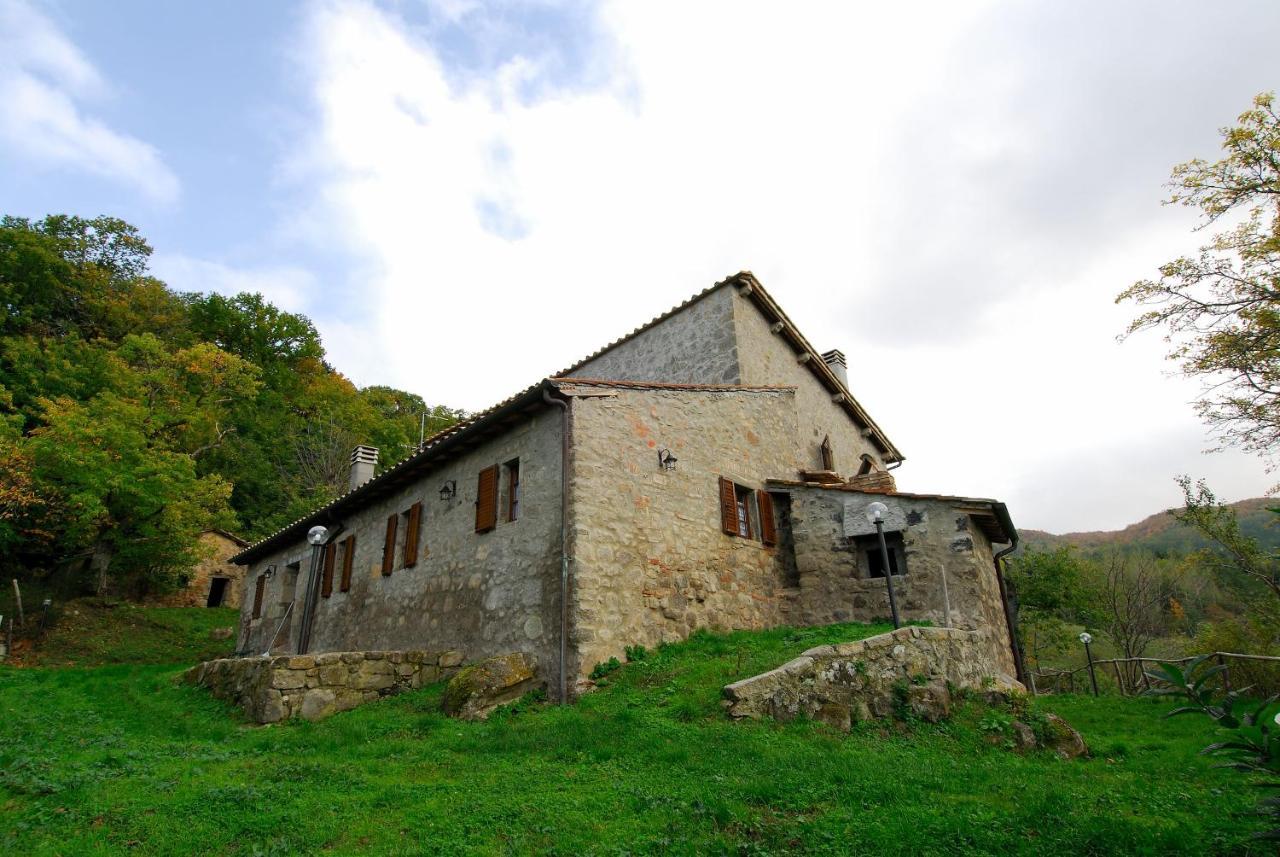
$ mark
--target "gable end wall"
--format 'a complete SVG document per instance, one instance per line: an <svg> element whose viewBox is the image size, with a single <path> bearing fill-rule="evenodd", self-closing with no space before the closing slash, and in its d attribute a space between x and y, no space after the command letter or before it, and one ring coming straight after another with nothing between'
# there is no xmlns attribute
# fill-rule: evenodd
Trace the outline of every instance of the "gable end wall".
<svg viewBox="0 0 1280 857"><path fill-rule="evenodd" d="M882 455L870 441L862 436L861 430L841 404L832 401L832 394L808 367L798 361L796 353L782 336L771 331L770 324L748 297L744 297L735 288L724 289L732 299L741 382L745 385L778 385L795 387L799 424L798 444L800 453L799 467L815 470L821 469L820 447L824 437L830 435L837 471L847 476L857 472L861 454L870 454L882 468Z"/></svg>
<svg viewBox="0 0 1280 857"><path fill-rule="evenodd" d="M740 376L738 350L733 313L733 288L725 286L712 292L681 311L606 352L568 371L572 377L630 381L657 381L686 384L712 384L739 383Z"/></svg>

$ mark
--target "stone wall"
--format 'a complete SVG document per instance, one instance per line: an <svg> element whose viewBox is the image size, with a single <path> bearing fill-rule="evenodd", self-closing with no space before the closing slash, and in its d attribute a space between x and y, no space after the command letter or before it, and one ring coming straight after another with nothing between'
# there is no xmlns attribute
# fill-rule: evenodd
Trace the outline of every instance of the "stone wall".
<svg viewBox="0 0 1280 857"><path fill-rule="evenodd" d="M772 331L770 324L748 297L743 297L735 288L726 288L732 298L741 383L749 385L777 384L795 387L797 409L800 416L797 428L798 457L791 470L820 470L822 463L820 448L824 437L830 436L837 471L849 477L858 471L862 454L868 454L883 468L881 453L862 435L862 431L840 404L833 401L832 394L807 366L799 362L796 352L779 334ZM850 378L856 381L858 368L856 364L849 367ZM794 475L778 473L776 478L794 478Z"/></svg>
<svg viewBox="0 0 1280 857"><path fill-rule="evenodd" d="M697 627L760 628L786 622L790 601L778 548L766 548L760 540L730 536L721 531L718 476L752 489L762 488L769 477L794 471L796 418L792 391L695 391L611 388L611 396L577 399L573 403L572 510L573 601L572 647L578 651L577 671L585 674L595 663L623 654L624 646L682 639ZM679 459L673 471L658 466L658 450L670 449Z"/></svg>
<svg viewBox="0 0 1280 857"><path fill-rule="evenodd" d="M212 531L201 534L200 543L206 555L188 575L186 585L176 592L146 598L145 603L149 605L172 607L207 607L213 580L220 577L226 580L222 603L218 606L237 608L242 606L245 571L244 567L230 563L230 558L243 549L244 545L222 533Z"/></svg>
<svg viewBox="0 0 1280 857"><path fill-rule="evenodd" d="M500 435L451 460L395 494L379 499L329 526L341 526L332 596L318 599L310 648L314 652L396 649L459 650L470 660L517 651L531 651L553 674L558 660L561 484L561 425L559 412L547 408L525 418ZM263 653L292 601L298 602L271 651L295 652L311 550L304 540L255 561L247 577L239 652ZM506 520L508 475L501 473L498 524L489 532L475 533L475 504L480 470L519 458L522 500L517 521ZM404 512L419 500L423 504L417 565L405 568L403 553L407 519L402 515L397 532L394 571L388 577L381 574L387 516ZM351 534L356 536L351 591L340 592L342 541ZM262 619L251 619L255 580L273 565L277 569L267 583ZM456 481L457 497L441 500L441 485Z"/></svg>
<svg viewBox="0 0 1280 857"><path fill-rule="evenodd" d="M312 720L350 709L364 703L450 677L458 671L463 659L461 652L412 651L333 652L317 655L260 657L214 660L200 664L184 673L183 681L208 689L213 696L229 701L243 709L251 720L263 724L297 717Z"/></svg>
<svg viewBox="0 0 1280 857"><path fill-rule="evenodd" d="M818 647L771 671L726 686L723 691L727 713L732 717L789 720L802 715L847 730L851 723L887 716L904 706L925 719L936 720L948 712L951 689L1023 689L993 660L986 632L945 628L907 627L856 642Z"/></svg>
<svg viewBox="0 0 1280 857"><path fill-rule="evenodd" d="M799 585L799 623L809 625L882 619L891 616L886 580L871 575L866 546L879 550L871 537L875 529L865 521L864 508L873 501L889 506L885 530L901 535L907 573L894 576L895 592L903 621L928 621L937 626L986 631L990 656L1003 673L1016 674L989 540L967 514L953 502L813 487L791 487L791 516Z"/></svg>
<svg viewBox="0 0 1280 857"><path fill-rule="evenodd" d="M735 338L732 288L721 287L693 303L677 314L655 325L634 338L572 368L564 373L573 377L631 381L660 381L689 384L712 384L739 382L738 347Z"/></svg>

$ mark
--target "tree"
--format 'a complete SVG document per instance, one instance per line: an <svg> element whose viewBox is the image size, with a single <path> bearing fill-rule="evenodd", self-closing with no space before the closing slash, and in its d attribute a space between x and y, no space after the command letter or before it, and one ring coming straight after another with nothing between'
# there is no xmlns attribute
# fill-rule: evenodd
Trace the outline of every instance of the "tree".
<svg viewBox="0 0 1280 857"><path fill-rule="evenodd" d="M1224 157L1212 163L1197 158L1174 168L1169 186L1173 193L1167 202L1201 210L1201 229L1238 215L1239 222L1219 233L1194 257L1179 258L1161 266L1159 280L1140 280L1116 298L1148 308L1129 325L1126 335L1162 327L1171 346L1168 357L1179 362L1183 374L1204 380L1205 387L1196 409L1222 444L1270 457L1280 443L1280 118L1274 109L1274 92L1257 95L1252 108L1240 115L1237 126L1221 129Z"/></svg>
<svg viewBox="0 0 1280 857"><path fill-rule="evenodd" d="M1100 582L1101 630L1112 642L1121 658L1139 658L1145 656L1148 646L1163 634L1168 624L1166 609L1175 593L1155 558L1149 555L1112 553L1103 559L1103 576ZM1123 668L1130 688L1134 687L1142 672L1140 664L1125 664Z"/></svg>
<svg viewBox="0 0 1280 857"><path fill-rule="evenodd" d="M1235 512L1228 506L1219 502L1202 479L1193 486L1189 476L1180 476L1177 481L1184 495L1185 508L1170 510L1169 514L1177 520L1194 528L1219 547L1219 551L1209 551L1201 554L1201 561L1210 567L1235 571L1266 586L1273 595L1280 599L1280 564L1275 556L1264 550L1256 540L1242 533Z"/></svg>

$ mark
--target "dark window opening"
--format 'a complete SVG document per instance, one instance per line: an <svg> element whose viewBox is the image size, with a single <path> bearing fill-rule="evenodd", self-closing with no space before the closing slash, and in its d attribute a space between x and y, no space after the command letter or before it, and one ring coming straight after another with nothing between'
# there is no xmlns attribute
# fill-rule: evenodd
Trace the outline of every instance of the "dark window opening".
<svg viewBox="0 0 1280 857"><path fill-rule="evenodd" d="M223 606L225 600L228 578L222 577L214 577L211 581L209 594L206 606L211 608Z"/></svg>
<svg viewBox="0 0 1280 857"><path fill-rule="evenodd" d="M866 578L885 578L884 558L878 536L873 534L856 538L857 553L862 562ZM904 575L907 571L903 538L900 532L885 533L885 546L888 552L889 569L894 576Z"/></svg>
<svg viewBox="0 0 1280 857"><path fill-rule="evenodd" d="M520 515L521 499L520 464L518 459L513 459L505 465L507 476L507 520L511 522L517 521Z"/></svg>
<svg viewBox="0 0 1280 857"><path fill-rule="evenodd" d="M735 484L735 500L737 535L744 538L753 538L751 515L754 496L754 492L750 489Z"/></svg>
<svg viewBox="0 0 1280 857"><path fill-rule="evenodd" d="M835 463L833 450L829 435L824 436L820 449L821 465L823 471L835 471Z"/></svg>
<svg viewBox="0 0 1280 857"><path fill-rule="evenodd" d="M282 579L281 589L280 606L285 607L295 600L297 584L301 568L301 562L286 565L283 581Z"/></svg>

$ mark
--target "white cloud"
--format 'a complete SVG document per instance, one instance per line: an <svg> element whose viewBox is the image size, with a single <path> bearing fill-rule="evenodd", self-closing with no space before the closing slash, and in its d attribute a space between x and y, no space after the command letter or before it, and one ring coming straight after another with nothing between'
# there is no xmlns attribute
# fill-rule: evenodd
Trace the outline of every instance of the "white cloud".
<svg viewBox="0 0 1280 857"><path fill-rule="evenodd" d="M69 168L132 185L158 203L172 203L179 194L179 183L153 146L110 128L104 122L85 112L80 102L102 98L109 90L98 71L50 19L20 0L0 0L0 141L11 154L41 168Z"/></svg>
<svg viewBox="0 0 1280 857"><path fill-rule="evenodd" d="M317 294L315 277L307 270L293 266L235 267L221 263L177 254L156 253L150 260L151 272L174 289L183 292L215 293L230 296L244 292L261 294L273 304L288 311L305 313L310 311L309 299Z"/></svg>
<svg viewBox="0 0 1280 857"><path fill-rule="evenodd" d="M309 196L293 227L359 260L340 307L316 309L334 361L362 383L394 383L446 404L478 409L562 367L728 273L751 267L817 345L849 352L854 390L911 459L898 474L904 488L1001 496L1027 526L1118 526L1151 513L1150 496L1124 484L1167 485L1176 472L1198 473L1194 387L1167 377L1157 342L1114 343L1131 311L1111 305L1114 294L1193 242L1185 215L1159 207L1160 183L1175 160L1212 153L1213 131L1274 82L1274 53L1239 49L1222 65L1211 51L1167 50L1211 35L1195 19L1162 15L1159 4L1117 16L1107 4L1072 6L1074 17L968 4L813 5L610 3L598 8L589 87L548 78L545 56L516 54L489 76L459 76L430 35L383 9L359 2L337 2L316 8L296 55L315 108L314 125L284 170ZM1235 491L1255 494L1270 484L1257 462L1235 456L1218 470ZM1231 13L1253 20L1246 39L1274 38L1278 16L1261 6ZM1069 471L1077 476L1070 496L1048 491L1034 475ZM1122 460L1146 469L1117 480Z"/></svg>

